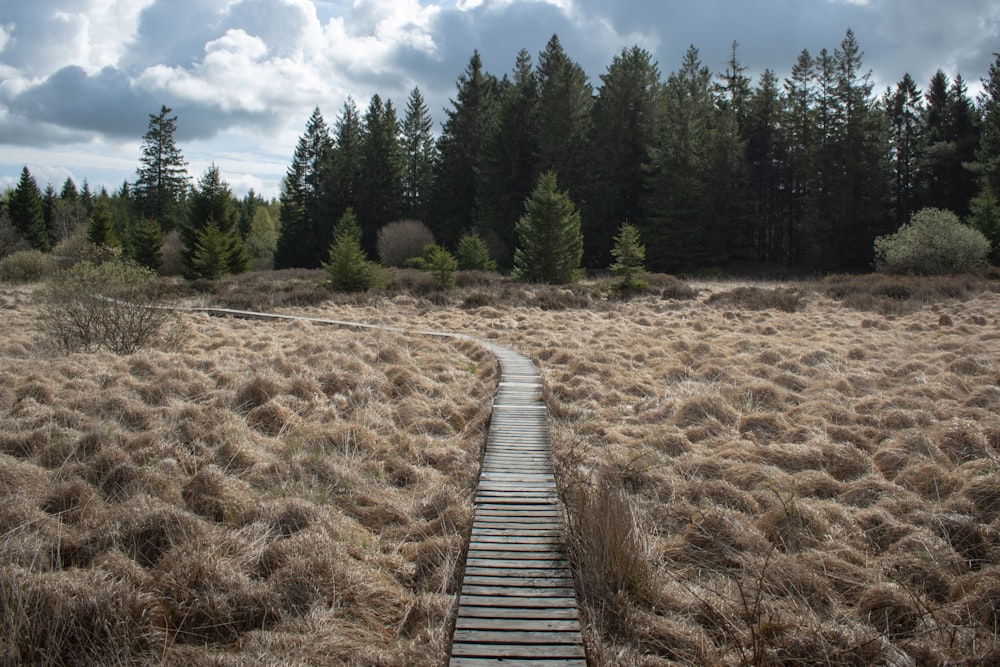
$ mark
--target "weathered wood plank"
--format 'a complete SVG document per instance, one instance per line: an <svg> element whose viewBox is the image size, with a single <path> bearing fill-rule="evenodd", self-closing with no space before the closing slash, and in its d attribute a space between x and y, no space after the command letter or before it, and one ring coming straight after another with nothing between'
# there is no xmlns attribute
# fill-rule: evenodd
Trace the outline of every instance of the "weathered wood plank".
<svg viewBox="0 0 1000 667"><path fill-rule="evenodd" d="M518 667L587 667L586 660L581 658L577 659L518 659L516 663L501 657L492 658L476 657L452 657L449 663L449 667L499 667L516 665Z"/></svg>
<svg viewBox="0 0 1000 667"><path fill-rule="evenodd" d="M585 658L585 654L581 644L528 645L481 644L477 643L466 644L462 643L454 643L452 649L452 655L460 657L490 657L521 658Z"/></svg>
<svg viewBox="0 0 1000 667"><path fill-rule="evenodd" d="M578 643L578 636L575 636L573 631L557 631L503 630L457 629L454 634L454 641L464 643L534 645L554 645Z"/></svg>
<svg viewBox="0 0 1000 667"><path fill-rule="evenodd" d="M467 616L456 620L456 630L494 630L498 628L511 631L517 630L539 632L546 631L579 632L581 627L578 619L553 619L549 618L527 619L503 618L484 618L472 616Z"/></svg>
<svg viewBox="0 0 1000 667"><path fill-rule="evenodd" d="M558 608L548 607L527 607L509 606L505 607L492 605L488 606L464 605L459 607L459 620L466 619L478 619L484 621L500 620L513 621L575 620L579 620L579 611L574 607L562 607Z"/></svg>
<svg viewBox="0 0 1000 667"><path fill-rule="evenodd" d="M459 602L460 607L474 606L479 607L528 609L558 609L575 608L576 601L575 597L568 596L560 597L551 596L525 597L515 597L503 595L481 595L463 591L460 595Z"/></svg>

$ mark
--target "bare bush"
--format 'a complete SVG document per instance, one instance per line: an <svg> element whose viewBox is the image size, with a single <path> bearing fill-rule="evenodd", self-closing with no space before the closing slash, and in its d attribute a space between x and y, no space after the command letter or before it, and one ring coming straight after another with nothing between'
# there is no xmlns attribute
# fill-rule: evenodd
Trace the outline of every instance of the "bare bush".
<svg viewBox="0 0 1000 667"><path fill-rule="evenodd" d="M400 220L386 225L379 230L377 236L377 250L381 262L387 266L402 267L407 260L421 256L426 246L434 243L433 235L429 228L423 223L415 220Z"/></svg>
<svg viewBox="0 0 1000 667"><path fill-rule="evenodd" d="M115 261L99 264L83 261L53 274L46 283L41 295L44 305L43 326L58 349L67 354L78 351L89 352L108 350L118 354L131 354L152 340L172 316L172 311L162 307L164 296L162 288L151 271L130 262Z"/></svg>
<svg viewBox="0 0 1000 667"><path fill-rule="evenodd" d="M43 279L55 269L55 263L51 255L35 250L23 250L14 253L0 260L0 281L4 282L19 283L33 282Z"/></svg>

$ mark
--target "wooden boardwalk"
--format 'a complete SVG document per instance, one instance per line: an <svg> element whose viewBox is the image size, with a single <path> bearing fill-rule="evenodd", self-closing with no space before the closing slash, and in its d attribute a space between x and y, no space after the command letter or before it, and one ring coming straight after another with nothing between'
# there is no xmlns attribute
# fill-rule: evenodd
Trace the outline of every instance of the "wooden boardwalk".
<svg viewBox="0 0 1000 667"><path fill-rule="evenodd" d="M450 667L476 667L495 665L586 667L586 662L571 571L565 555L562 513L556 493L547 416L538 369L526 356L479 340L500 360L501 374L475 501L476 505L450 658Z"/></svg>

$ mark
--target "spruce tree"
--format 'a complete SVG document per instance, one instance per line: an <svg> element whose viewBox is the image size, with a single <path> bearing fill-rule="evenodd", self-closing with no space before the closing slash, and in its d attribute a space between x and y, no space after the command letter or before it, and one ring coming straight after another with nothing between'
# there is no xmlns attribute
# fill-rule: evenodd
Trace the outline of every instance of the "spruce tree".
<svg viewBox="0 0 1000 667"><path fill-rule="evenodd" d="M316 249L328 249L333 240L333 228L349 208L353 211L358 202L361 188L362 142L362 122L361 115L353 99L349 97L346 101L334 124L331 152L329 156L321 166L323 192L321 202L323 213L322 220L317 219L319 238Z"/></svg>
<svg viewBox="0 0 1000 667"><path fill-rule="evenodd" d="M377 231L390 222L400 218L402 203L402 153L399 141L399 125L393 104L389 100L383 105L380 96L374 95L362 120L361 135L361 157L358 194L354 210L362 229L362 245L369 254L375 253Z"/></svg>
<svg viewBox="0 0 1000 667"><path fill-rule="evenodd" d="M438 241L445 245L451 246L462 231L472 228L477 218L476 206L478 181L477 174L481 169L484 149L495 119L499 98L499 86L495 77L484 71L480 53L475 51L465 71L459 76L457 98L452 101L452 109L446 109L446 119L438 144L439 158L435 172L434 204L429 212L428 223Z"/></svg>
<svg viewBox="0 0 1000 667"><path fill-rule="evenodd" d="M275 254L275 267L280 269L295 267L314 268L319 266L323 257L323 251L329 244L326 194L326 167L332 148L332 142L328 128L318 106L308 121L305 133L299 138L292 162L286 173L281 192L281 230Z"/></svg>
<svg viewBox="0 0 1000 667"><path fill-rule="evenodd" d="M47 251L51 248L45 223L42 197L36 181L26 166L22 170L18 184L12 193L7 206L11 222L14 228L31 247L37 250Z"/></svg>
<svg viewBox="0 0 1000 667"><path fill-rule="evenodd" d="M982 111L982 127L976 159L975 169L982 179L982 187L988 187L993 194L1000 193L1000 53L996 53L994 62L990 65L988 78L983 79L983 91L980 104Z"/></svg>
<svg viewBox="0 0 1000 667"><path fill-rule="evenodd" d="M182 258L190 277L202 278L241 273L249 268L250 259L238 229L238 213L228 184L222 179L218 167L213 164L208 168L192 191L188 220L180 229L180 237L183 244ZM223 248L224 267L215 268L213 264L221 243Z"/></svg>
<svg viewBox="0 0 1000 667"><path fill-rule="evenodd" d="M550 171L541 175L534 191L525 204L525 213L515 226L520 245L515 252L513 275L516 279L528 282L542 282L558 284L572 283L582 276L581 265L583 250L580 214L567 192L559 191L556 173Z"/></svg>
<svg viewBox="0 0 1000 667"><path fill-rule="evenodd" d="M353 210L349 208L342 216L333 231L334 240L330 248L328 261L323 265L327 272L330 288L340 292L357 292L366 291L376 285L378 277L377 267L368 259L361 245L362 231Z"/></svg>
<svg viewBox="0 0 1000 667"><path fill-rule="evenodd" d="M497 271L497 264L489 255L488 247L478 233L474 232L465 235L460 240L456 249L456 256L459 270L482 271Z"/></svg>
<svg viewBox="0 0 1000 667"><path fill-rule="evenodd" d="M622 294L630 294L646 288L648 284L640 277L645 271L645 246L641 243L639 229L630 223L623 223L615 239L615 243L611 253L615 260L610 269L612 273L621 279L613 286L614 290Z"/></svg>
<svg viewBox="0 0 1000 667"><path fill-rule="evenodd" d="M136 263L158 273L162 265L163 232L158 223L148 218L138 218L132 223L130 235L129 252L130 256Z"/></svg>
<svg viewBox="0 0 1000 667"><path fill-rule="evenodd" d="M436 147L432 131L433 121L419 89L415 87L410 93L401 130L402 174L402 217L425 221L433 180L433 172L436 153Z"/></svg>
<svg viewBox="0 0 1000 667"><path fill-rule="evenodd" d="M887 92L883 105L886 111L889 128L889 142L891 166L893 178L892 186L893 192L897 227L909 221L917 205L918 190L917 173L919 163L922 159L922 153L924 126L923 121L925 116L922 106L922 95L911 76L907 73L892 92Z"/></svg>
<svg viewBox="0 0 1000 667"><path fill-rule="evenodd" d="M177 116L169 116L172 110L166 106L162 106L159 114L150 114L148 130L144 136L136 182L133 190L139 214L158 221L164 231L170 231L183 220L183 202L188 188L189 180L186 169L187 165L180 150L176 145L174 137L177 127Z"/></svg>
<svg viewBox="0 0 1000 667"><path fill-rule="evenodd" d="M91 213L87 233L87 240L97 246L112 248L120 246L120 242L113 229L112 218L109 201L107 197L99 197L96 202Z"/></svg>

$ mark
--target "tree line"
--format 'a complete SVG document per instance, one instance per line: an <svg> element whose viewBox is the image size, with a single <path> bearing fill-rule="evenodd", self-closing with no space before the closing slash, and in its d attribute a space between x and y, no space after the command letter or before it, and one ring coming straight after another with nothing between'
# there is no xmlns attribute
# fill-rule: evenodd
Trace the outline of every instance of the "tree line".
<svg viewBox="0 0 1000 667"><path fill-rule="evenodd" d="M872 267L874 239L898 230L916 211L930 207L948 210L982 231L997 249L1000 245L1000 54L991 66L980 99L972 100L963 77L938 70L923 92L909 74L877 95L855 36L849 29L837 49L812 54L804 49L783 81L768 69L754 83L747 75L734 42L723 72L713 73L690 46L677 69L664 77L651 54L638 46L621 50L594 83L553 36L535 59L522 49L510 73L498 77L486 71L477 51L459 76L438 137L421 90L413 88L401 115L391 101L375 94L363 112L350 97L330 125L316 107L300 137L276 204L252 194L238 202L213 165L193 186L172 137L176 120L166 107L151 117L136 180L108 198L112 236L136 254L156 245L158 235L177 229L188 276L244 270L253 261L278 267L318 267L327 260L336 224L349 212L357 221L362 250L374 256L379 231L404 218L426 223L439 245L452 249L471 234L484 240L493 259L503 268L514 268L519 242L516 229L532 190L550 173L579 211L584 268L601 270L613 265L616 235L626 222L642 237L647 269L671 273L718 269L813 272L867 270ZM23 181L8 198L6 212L23 238L40 248L63 232L66 210L72 210L75 187L39 192ZM42 222L24 223L37 213L24 214L32 188L42 204ZM85 188L80 200L94 199Z"/></svg>
<svg viewBox="0 0 1000 667"><path fill-rule="evenodd" d="M864 270L872 267L874 238L895 231L922 207L944 208L977 226L998 246L996 193L1000 187L1000 56L991 68L982 99L973 101L960 74L951 79L939 69L923 93L909 75L877 96L856 37L849 29L838 48L814 55L803 49L784 82L767 69L754 84L746 74L735 43L724 71L714 75L690 46L678 69L664 78L649 51L634 46L617 54L595 87L553 36L535 62L526 50L519 53L511 73L498 77L485 71L477 51L457 80L457 90L437 139L419 88L412 90L401 122L392 103L375 96L363 114L349 98L330 128L317 107L300 139L281 194L282 231L275 262L280 266L318 266L323 260L334 223L349 207L357 214L365 248L373 253L376 231L399 217L426 221L438 242L450 247L469 230L480 234L501 266L511 267L517 244L515 226L540 175L553 171L581 211L585 266L597 270L611 265L614 236L624 222L636 226L645 242L649 269L670 272L715 268L781 267L801 271Z"/></svg>

